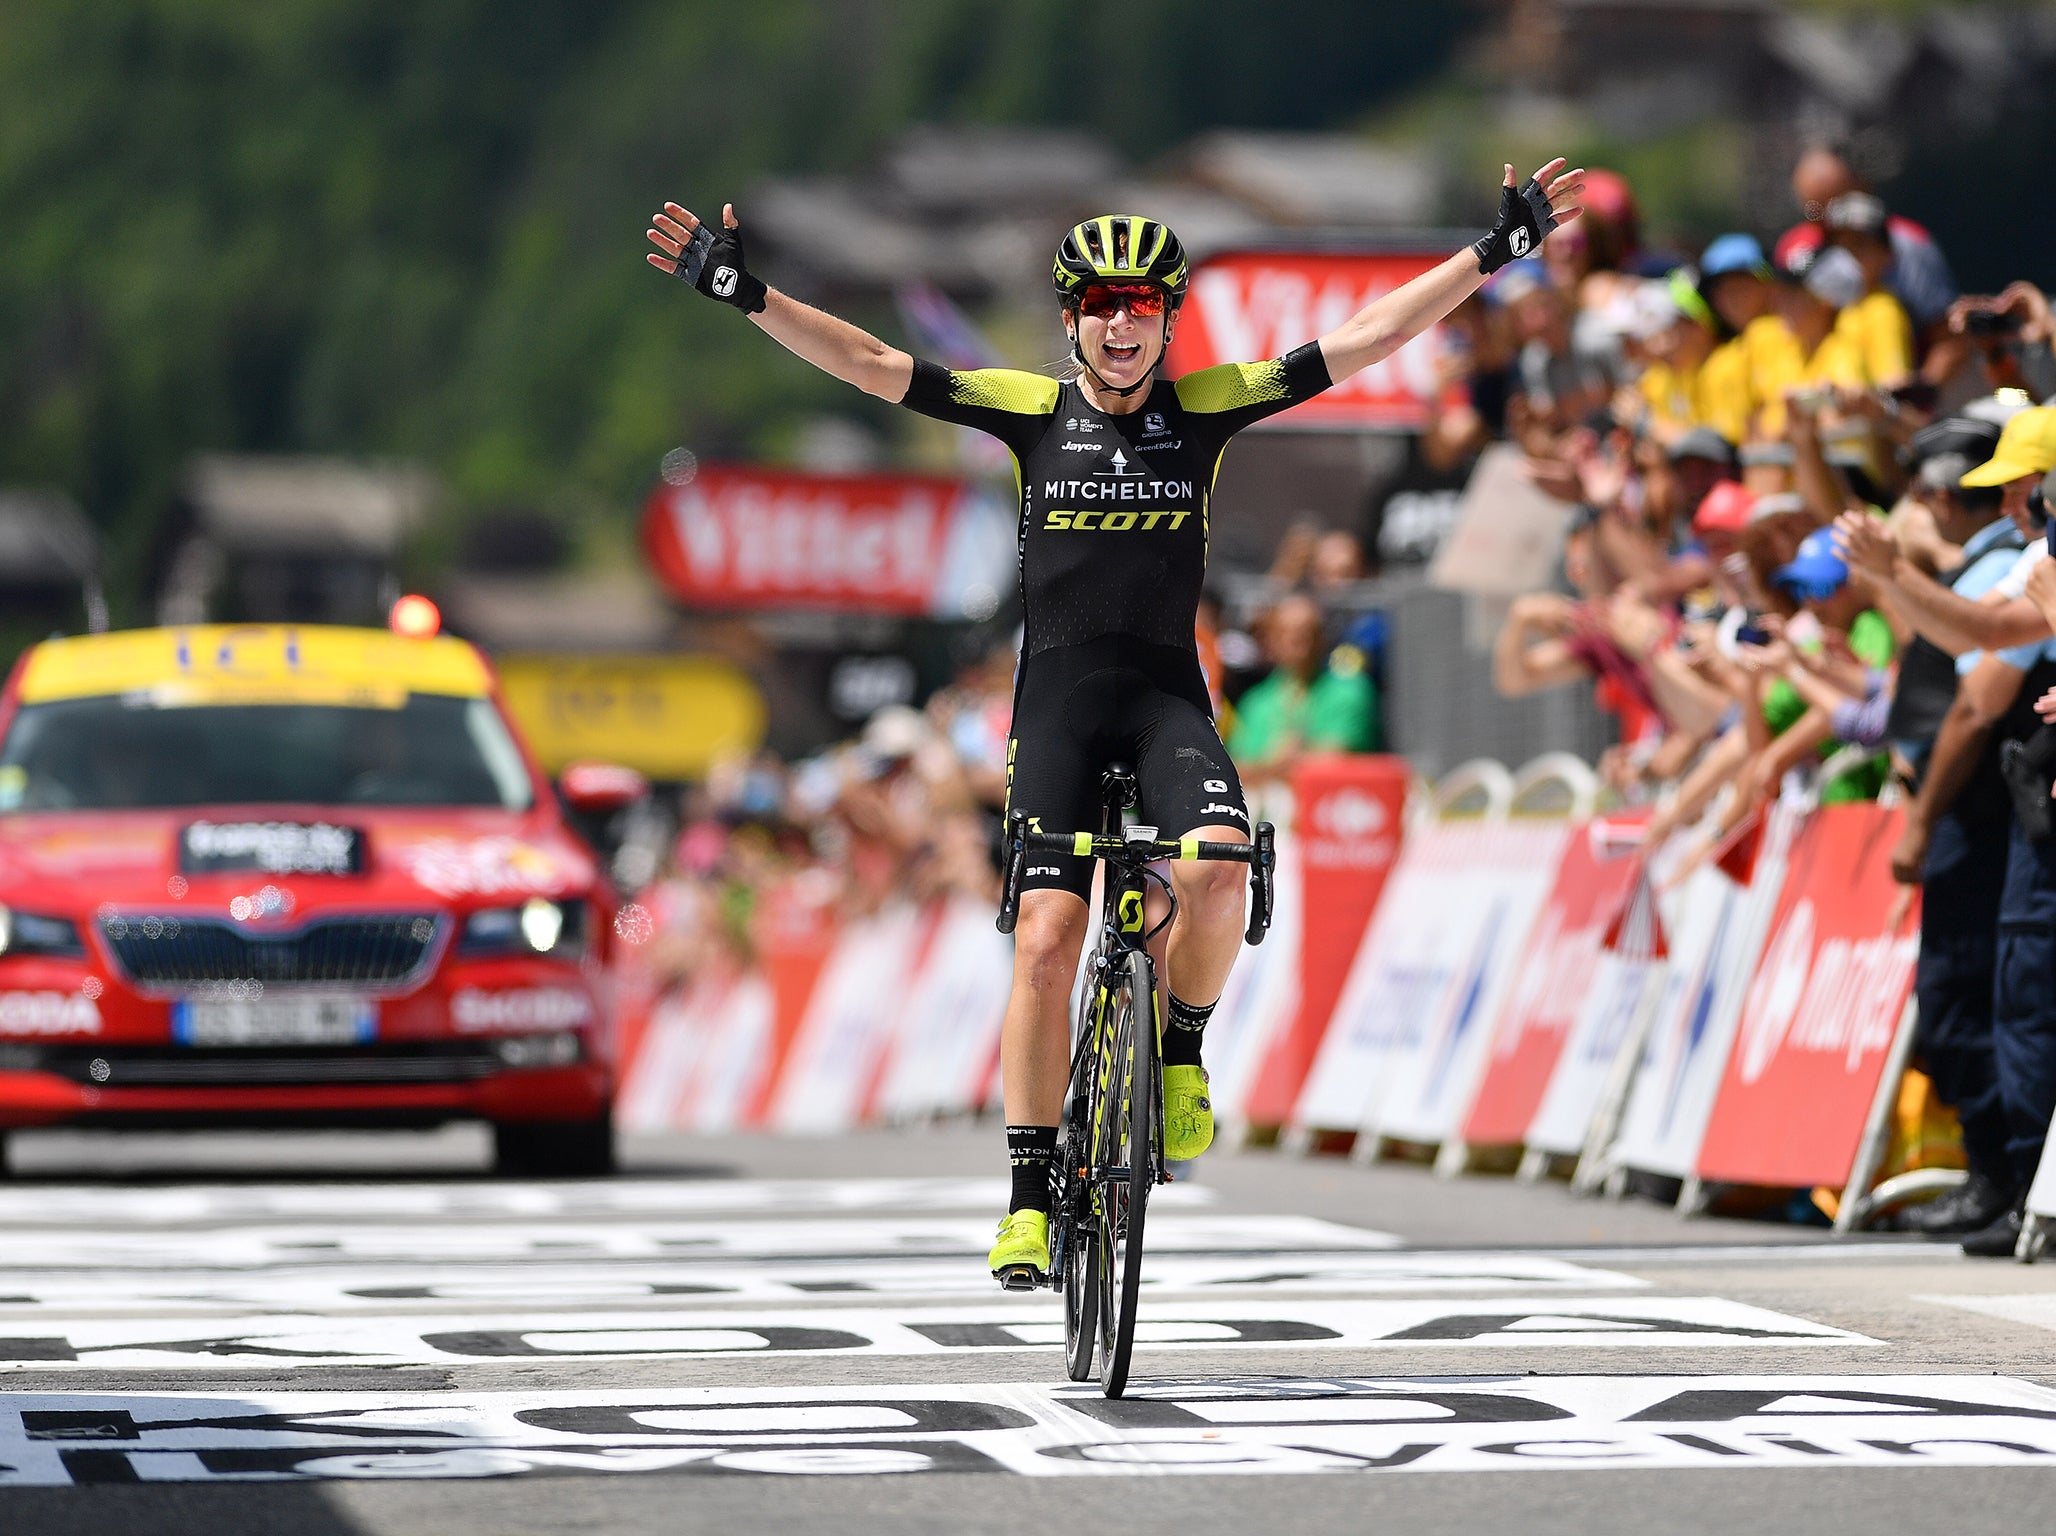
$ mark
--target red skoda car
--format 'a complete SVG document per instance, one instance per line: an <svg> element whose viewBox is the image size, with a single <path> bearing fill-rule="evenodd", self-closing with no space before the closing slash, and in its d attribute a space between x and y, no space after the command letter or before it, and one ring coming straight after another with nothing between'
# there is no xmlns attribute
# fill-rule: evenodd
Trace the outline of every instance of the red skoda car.
<svg viewBox="0 0 2056 1536"><path fill-rule="evenodd" d="M0 696L0 1131L28 1127L420 1127L466 1118L491 1124L501 1168L532 1174L604 1172L611 1164L613 1085L605 979L614 911L592 854L572 833L501 709L488 663L465 642L332 627L175 627L48 641L25 653Z"/></svg>

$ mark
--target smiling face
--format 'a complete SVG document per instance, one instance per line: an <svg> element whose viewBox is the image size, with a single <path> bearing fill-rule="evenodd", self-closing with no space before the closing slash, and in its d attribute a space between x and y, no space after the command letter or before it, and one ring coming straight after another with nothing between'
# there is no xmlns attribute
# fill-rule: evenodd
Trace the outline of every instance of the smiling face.
<svg viewBox="0 0 2056 1536"><path fill-rule="evenodd" d="M1094 285L1085 290L1077 307L1066 309L1065 324L1092 376L1115 391L1140 383L1161 359L1173 331L1175 315L1163 301L1161 289L1136 285ZM1135 407L1142 403L1140 394L1130 397ZM1136 309L1155 312L1138 314Z"/></svg>

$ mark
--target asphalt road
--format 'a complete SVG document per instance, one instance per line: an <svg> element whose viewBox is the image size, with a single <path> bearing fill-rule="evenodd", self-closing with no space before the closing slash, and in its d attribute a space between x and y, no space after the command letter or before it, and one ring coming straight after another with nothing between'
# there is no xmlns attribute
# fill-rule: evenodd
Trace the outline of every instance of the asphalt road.
<svg viewBox="0 0 2056 1536"><path fill-rule="evenodd" d="M21 1138L0 1201L0 1532L492 1533L891 1530L1326 1531L2013 1531L2056 1489L2056 1265L1964 1260L1954 1249L1755 1222L1680 1218L1651 1204L1577 1201L1558 1188L1262 1152L1212 1154L1151 1207L1149 1304L1127 1401L1064 1382L1055 1301L998 1294L980 1262L1002 1199L998 1129L980 1127L807 1141L674 1140L632 1147L629 1172L605 1182L505 1182L485 1176L482 1136Z"/></svg>

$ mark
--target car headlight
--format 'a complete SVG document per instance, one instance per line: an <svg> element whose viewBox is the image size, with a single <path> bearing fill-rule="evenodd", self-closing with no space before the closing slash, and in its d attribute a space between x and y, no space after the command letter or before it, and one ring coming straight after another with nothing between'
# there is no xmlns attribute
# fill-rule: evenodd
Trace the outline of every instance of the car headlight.
<svg viewBox="0 0 2056 1536"><path fill-rule="evenodd" d="M66 919L13 910L0 906L0 954L31 954L79 958L84 957L84 949L77 926Z"/></svg>
<svg viewBox="0 0 2056 1536"><path fill-rule="evenodd" d="M472 914L466 920L458 948L460 954L473 957L535 954L571 956L583 950L586 906L582 901L556 901L537 897L517 907L486 908Z"/></svg>

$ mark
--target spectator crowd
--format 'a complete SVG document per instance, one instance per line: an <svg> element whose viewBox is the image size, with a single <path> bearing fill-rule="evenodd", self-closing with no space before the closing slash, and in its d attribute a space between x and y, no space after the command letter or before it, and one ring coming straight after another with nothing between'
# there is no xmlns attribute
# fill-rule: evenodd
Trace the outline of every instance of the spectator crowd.
<svg viewBox="0 0 2056 1536"><path fill-rule="evenodd" d="M2048 557L2048 497L2056 494L2056 328L2044 291L2022 280L1993 295L1960 295L1934 235L1889 211L1830 150L1804 155L1791 183L1802 219L1767 248L1750 232L1728 232L1668 271L1641 251L1631 195L1601 172L1586 219L1549 237L1538 258L1506 268L1464 313L1470 403L1443 413L1429 436L1453 454L1502 436L1522 450L1535 482L1574 507L1558 587L1514 601L1494 649L1495 682L1505 695L1588 682L1620 727L1602 774L1623 798L1652 806L1647 843L1675 882L1760 828L1765 807L1783 793L1814 792L1822 803L1895 796L1906 808L1893 876L1923 894L1917 990L1920 1058L1962 1123L1971 1176L1961 1189L1906 1218L1921 1230L1963 1234L1970 1252L2010 1253L2056 1099L2056 726L2056 571Z"/></svg>

